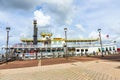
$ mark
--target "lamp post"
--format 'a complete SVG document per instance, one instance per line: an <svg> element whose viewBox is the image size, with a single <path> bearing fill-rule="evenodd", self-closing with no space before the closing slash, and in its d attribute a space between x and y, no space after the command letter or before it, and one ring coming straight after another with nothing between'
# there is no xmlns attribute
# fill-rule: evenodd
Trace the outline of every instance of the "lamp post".
<svg viewBox="0 0 120 80"><path fill-rule="evenodd" d="M65 54L66 60L68 60L67 47L67 28L64 28L65 34L65 47L64 45L65 49Z"/></svg>
<svg viewBox="0 0 120 80"><path fill-rule="evenodd" d="M37 47L35 44L34 50L36 57L36 61L38 58Z"/></svg>
<svg viewBox="0 0 120 80"><path fill-rule="evenodd" d="M101 51L102 57L104 57L102 49L102 44L101 33L101 29L98 29L100 40Z"/></svg>
<svg viewBox="0 0 120 80"><path fill-rule="evenodd" d="M33 30L34 28L33 33L33 45L37 45L38 41L37 40L37 35L38 29L37 24L37 20L34 20L33 23L34 27Z"/></svg>
<svg viewBox="0 0 120 80"><path fill-rule="evenodd" d="M6 27L7 34L6 47L6 62L7 64L8 56L8 48L9 36L10 27Z"/></svg>
<svg viewBox="0 0 120 80"><path fill-rule="evenodd" d="M37 26L37 20L33 20L33 26L34 24L33 33L33 44L35 49L34 50L36 54L36 59L38 59L37 46L38 41L37 38L38 27Z"/></svg>

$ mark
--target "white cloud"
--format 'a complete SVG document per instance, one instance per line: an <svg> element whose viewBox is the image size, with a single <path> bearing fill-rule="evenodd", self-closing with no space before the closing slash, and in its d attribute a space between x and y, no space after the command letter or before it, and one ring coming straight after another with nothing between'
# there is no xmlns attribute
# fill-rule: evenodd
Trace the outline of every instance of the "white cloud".
<svg viewBox="0 0 120 80"><path fill-rule="evenodd" d="M67 19L65 23L69 25L71 25L73 21L71 20L73 19Z"/></svg>
<svg viewBox="0 0 120 80"><path fill-rule="evenodd" d="M110 41L114 40L114 38L110 36L110 35L105 33L101 33L101 39L104 41ZM99 33L96 31L97 32L93 31L89 34L89 38L99 38ZM109 37L106 36L109 35Z"/></svg>
<svg viewBox="0 0 120 80"><path fill-rule="evenodd" d="M47 15L46 15L40 10L36 10L34 13L34 17L37 21L37 24L40 26L46 26L50 24L51 17Z"/></svg>
<svg viewBox="0 0 120 80"><path fill-rule="evenodd" d="M78 39L83 39L86 38L82 35L78 35Z"/></svg>
<svg viewBox="0 0 120 80"><path fill-rule="evenodd" d="M86 32L85 31L84 27L80 24L76 24L77 29L78 27L82 32Z"/></svg>
<svg viewBox="0 0 120 80"><path fill-rule="evenodd" d="M23 38L27 37L27 34L26 33L22 33L21 32L20 37Z"/></svg>
<svg viewBox="0 0 120 80"><path fill-rule="evenodd" d="M81 4L80 6L78 2L78 7L76 9L76 16L79 16L74 19L79 19L77 20L81 21L81 23L85 25L86 34L87 33L88 33L90 37L97 37L98 34L97 29L100 28L102 29L102 36L103 40L107 40L106 36L107 34L110 35L109 39L114 40L118 40L120 41L119 39L116 39L119 37L120 33L119 29L120 27L120 14L119 16L120 12L119 9L120 9L120 5L119 7L120 1L116 0L87 0L89 1L82 0L82 4L81 2L82 6ZM116 36L118 37L115 37Z"/></svg>
<svg viewBox="0 0 120 80"><path fill-rule="evenodd" d="M0 0L0 10L1 8L4 12L5 8L7 11L16 10L23 10L28 11L32 10L37 6L35 5L39 5L41 2L41 0L34 0L36 1L30 0L23 0L25 1L21 0L9 0L11 1L7 0Z"/></svg>
<svg viewBox="0 0 120 80"><path fill-rule="evenodd" d="M74 9L73 0L43 0L41 1L43 5L40 6L43 8L44 12L45 12L50 15L54 22L55 23L59 25L62 25L69 24L67 25L71 24L72 20L71 20L74 14L73 13L74 10L73 7Z"/></svg>
<svg viewBox="0 0 120 80"><path fill-rule="evenodd" d="M98 32L97 32L94 31L90 33L89 36L91 38L98 38L99 37Z"/></svg>
<svg viewBox="0 0 120 80"><path fill-rule="evenodd" d="M73 3L73 0L41 0L41 2L46 3L53 4L57 4L59 7L64 8L62 7L67 8L69 8L67 7Z"/></svg>

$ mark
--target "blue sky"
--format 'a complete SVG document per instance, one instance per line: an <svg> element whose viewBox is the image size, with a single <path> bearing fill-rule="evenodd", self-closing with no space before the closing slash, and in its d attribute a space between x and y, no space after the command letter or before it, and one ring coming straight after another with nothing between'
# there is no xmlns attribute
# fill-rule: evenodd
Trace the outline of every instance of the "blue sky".
<svg viewBox="0 0 120 80"><path fill-rule="evenodd" d="M120 24L120 1L118 0L0 0L0 46L1 46L5 45L6 41L6 29L5 31L6 26L7 26L11 27L10 34L10 44L14 44L20 42L20 39L25 37L26 38L32 38L33 34L33 25L32 23L33 19L37 19L38 21L38 25L39 33L43 31L48 31L53 33L54 34L53 37L64 37L64 27L67 27L68 29L68 38L78 38L76 39L83 38L97 38L98 36L98 34L97 29L100 28L102 29L102 39L105 40L114 40L118 42L119 44L120 40L120 36L119 38L120 30L119 32ZM106 38L106 35L109 35L109 38Z"/></svg>

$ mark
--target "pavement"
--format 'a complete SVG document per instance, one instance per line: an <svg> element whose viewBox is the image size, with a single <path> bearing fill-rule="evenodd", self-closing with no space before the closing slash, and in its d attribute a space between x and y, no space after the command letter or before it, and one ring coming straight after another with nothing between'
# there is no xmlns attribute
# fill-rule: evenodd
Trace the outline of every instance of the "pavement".
<svg viewBox="0 0 120 80"><path fill-rule="evenodd" d="M40 66L25 68L9 69L4 69L0 70L0 80L120 80L120 63L116 61L116 62L105 60L93 60L95 61L81 62L75 62L60 64L50 65L44 66ZM41 62L40 60L39 63Z"/></svg>
<svg viewBox="0 0 120 80"><path fill-rule="evenodd" d="M0 67L0 80L120 80L120 54L118 55L108 55L103 57L99 56L87 57L69 57L69 59L67 60L64 58L44 59L42 60L32 60L20 61L16 61L10 62L6 64L1 64Z"/></svg>
<svg viewBox="0 0 120 80"><path fill-rule="evenodd" d="M79 61L83 62L90 61L99 60L96 58L88 57L82 56L84 57L69 57L67 61L66 58L52 58L48 59L36 60L29 60L15 61L10 62L2 64L1 66L0 64L0 69L7 69L20 68L28 67L41 66L51 65L60 64L68 63L77 62L81 62Z"/></svg>

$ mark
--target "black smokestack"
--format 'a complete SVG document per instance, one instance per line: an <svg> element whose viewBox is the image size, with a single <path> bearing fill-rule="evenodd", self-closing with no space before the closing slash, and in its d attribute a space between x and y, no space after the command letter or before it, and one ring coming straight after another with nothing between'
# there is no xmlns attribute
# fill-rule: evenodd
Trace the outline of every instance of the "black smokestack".
<svg viewBox="0 0 120 80"><path fill-rule="evenodd" d="M33 23L34 27L33 36L33 45L37 45L37 20L34 20Z"/></svg>

